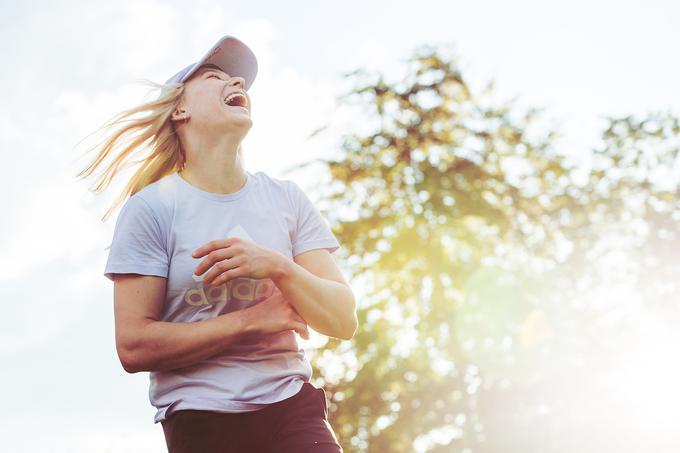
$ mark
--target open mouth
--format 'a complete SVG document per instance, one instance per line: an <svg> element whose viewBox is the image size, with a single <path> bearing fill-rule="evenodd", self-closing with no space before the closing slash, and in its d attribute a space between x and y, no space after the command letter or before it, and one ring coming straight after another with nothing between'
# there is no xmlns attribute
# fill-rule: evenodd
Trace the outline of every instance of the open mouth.
<svg viewBox="0 0 680 453"><path fill-rule="evenodd" d="M241 108L248 111L248 101L246 97L242 93L236 92L237 93L232 93L223 99L224 102L227 106Z"/></svg>

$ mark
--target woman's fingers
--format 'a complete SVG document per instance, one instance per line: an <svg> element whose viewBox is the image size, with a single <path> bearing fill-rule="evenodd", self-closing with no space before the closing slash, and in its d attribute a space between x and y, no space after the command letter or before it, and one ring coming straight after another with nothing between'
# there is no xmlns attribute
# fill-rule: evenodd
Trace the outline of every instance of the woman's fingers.
<svg viewBox="0 0 680 453"><path fill-rule="evenodd" d="M271 304L272 309L267 310L267 315L279 318L279 322L283 322L283 325L288 327L282 330L294 330L302 337L308 340L310 336L306 321L302 318L292 305L287 301L278 287L274 286L274 289L271 295L266 298L266 300L271 300L272 306Z"/></svg>
<svg viewBox="0 0 680 453"><path fill-rule="evenodd" d="M208 254L214 250L222 249L230 246L240 241L240 239L236 237L230 237L226 238L213 240L202 246L198 248L192 253L192 257L199 258L204 255Z"/></svg>
<svg viewBox="0 0 680 453"><path fill-rule="evenodd" d="M210 271L204 276L204 280L209 274L211 279L215 277L215 274L210 274L216 271L216 268L222 266L222 272L229 269L243 265L247 262L247 257L242 253L242 249L236 246L232 246L227 248L220 248L209 252L205 258L196 266L194 273L196 275L200 275L208 271Z"/></svg>
<svg viewBox="0 0 680 453"><path fill-rule="evenodd" d="M307 340L309 340L309 332L306 325L302 324L297 324L294 330L299 333L298 334Z"/></svg>
<svg viewBox="0 0 680 453"><path fill-rule="evenodd" d="M235 267L237 268L230 269L224 272L219 275L213 280L208 282L209 284L216 285L220 285L232 279L240 277L245 276L245 271L240 267Z"/></svg>
<svg viewBox="0 0 680 453"><path fill-rule="evenodd" d="M228 250L224 249L220 249L212 251L196 266L195 271L195 275L200 275L210 268L214 267L214 264L232 256L233 256L233 253L229 253L227 257Z"/></svg>
<svg viewBox="0 0 680 453"><path fill-rule="evenodd" d="M227 277L232 278L237 277L237 270L244 260L233 257L217 262L204 277L204 281L209 284L221 276L225 277L221 279L220 283L224 282Z"/></svg>
<svg viewBox="0 0 680 453"><path fill-rule="evenodd" d="M309 339L309 335L308 326L306 322L298 313L294 311L292 317L292 321L295 326L298 326L299 332L302 337L306 339Z"/></svg>

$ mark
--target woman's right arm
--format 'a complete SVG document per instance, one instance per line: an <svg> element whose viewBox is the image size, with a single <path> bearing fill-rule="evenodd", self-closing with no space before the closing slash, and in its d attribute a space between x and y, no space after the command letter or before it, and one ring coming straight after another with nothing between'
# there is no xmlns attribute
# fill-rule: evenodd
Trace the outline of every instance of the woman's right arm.
<svg viewBox="0 0 680 453"><path fill-rule="evenodd" d="M227 313L210 319L194 322L169 322L159 321L165 297L167 279L163 277L135 274L114 274L114 305L116 349L123 368L129 373L166 370L189 366L222 351L246 334L253 331L253 326L249 324L243 310Z"/></svg>

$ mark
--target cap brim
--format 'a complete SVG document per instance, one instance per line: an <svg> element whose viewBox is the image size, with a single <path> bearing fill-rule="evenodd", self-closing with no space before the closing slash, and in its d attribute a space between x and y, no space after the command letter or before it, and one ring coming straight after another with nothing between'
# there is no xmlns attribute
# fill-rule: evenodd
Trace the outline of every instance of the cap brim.
<svg viewBox="0 0 680 453"><path fill-rule="evenodd" d="M185 68L170 79L166 83L177 82L184 82L190 78L202 65L209 63L216 65L223 71L231 76L238 76L244 78L246 91L250 88L256 76L258 68L257 59L251 49L244 43L238 39L229 35L225 35L197 62Z"/></svg>

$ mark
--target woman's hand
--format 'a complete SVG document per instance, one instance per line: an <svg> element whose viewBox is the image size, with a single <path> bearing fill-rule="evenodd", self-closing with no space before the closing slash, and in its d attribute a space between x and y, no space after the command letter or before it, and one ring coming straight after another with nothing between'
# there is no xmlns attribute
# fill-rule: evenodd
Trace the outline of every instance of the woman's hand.
<svg viewBox="0 0 680 453"><path fill-rule="evenodd" d="M306 322L285 298L278 287L274 286L274 290L272 294L261 302L246 308L243 311L249 331L262 335L272 335L287 330L293 330L299 334L304 339L309 340L310 336L308 326Z"/></svg>
<svg viewBox="0 0 680 453"><path fill-rule="evenodd" d="M213 285L219 285L237 277L248 277L256 279L269 278L275 275L281 267L282 260L287 259L284 255L274 250L237 237L230 238L214 240L195 250L192 254L193 258L207 257L195 268L195 275L202 275L207 269L211 270L202 278L205 283Z"/></svg>

